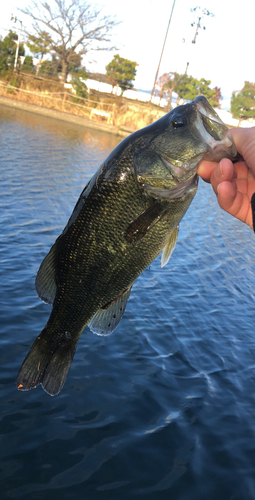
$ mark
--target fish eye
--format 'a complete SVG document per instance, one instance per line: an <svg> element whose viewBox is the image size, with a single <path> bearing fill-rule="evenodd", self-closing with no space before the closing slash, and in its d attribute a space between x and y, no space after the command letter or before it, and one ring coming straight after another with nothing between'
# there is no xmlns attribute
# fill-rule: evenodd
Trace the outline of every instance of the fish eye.
<svg viewBox="0 0 255 500"><path fill-rule="evenodd" d="M186 117L182 115L176 115L173 120L172 123L174 129L176 129L185 126L187 122Z"/></svg>

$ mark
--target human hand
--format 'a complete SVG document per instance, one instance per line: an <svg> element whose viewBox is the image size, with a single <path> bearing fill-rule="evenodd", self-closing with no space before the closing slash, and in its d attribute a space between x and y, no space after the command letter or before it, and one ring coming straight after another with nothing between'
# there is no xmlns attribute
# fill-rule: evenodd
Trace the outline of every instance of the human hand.
<svg viewBox="0 0 255 500"><path fill-rule="evenodd" d="M244 159L244 161L240 161L234 164L228 159L222 159L219 163L204 161L200 162L197 172L206 182L210 182L216 194L220 207L230 214L248 225L253 229L253 219L251 203L251 198L255 191L255 126L248 129L235 128L230 130L232 136L237 149Z"/></svg>

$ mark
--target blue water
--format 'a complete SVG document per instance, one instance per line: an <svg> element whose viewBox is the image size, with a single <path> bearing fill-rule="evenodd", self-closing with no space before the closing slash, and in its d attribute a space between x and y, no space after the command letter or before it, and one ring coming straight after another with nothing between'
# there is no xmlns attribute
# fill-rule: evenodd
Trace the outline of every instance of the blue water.
<svg viewBox="0 0 255 500"><path fill-rule="evenodd" d="M27 392L17 392L15 385L16 374L30 346L43 327L49 315L50 307L40 301L34 289L34 281L39 265L65 224L83 187L102 161L119 141L116 137L3 107L0 111L0 223L1 227L0 266L0 496L1 500L16 498L31 500L81 499L96 500L142 499L155 500L255 500L255 382L254 279L255 237L250 229L218 209L211 187L200 181L197 195L181 225L178 243L169 264L161 270L159 257L135 283L123 318L117 330L109 337L97 337L86 328L81 338L64 388L56 398L49 397L41 388Z"/></svg>

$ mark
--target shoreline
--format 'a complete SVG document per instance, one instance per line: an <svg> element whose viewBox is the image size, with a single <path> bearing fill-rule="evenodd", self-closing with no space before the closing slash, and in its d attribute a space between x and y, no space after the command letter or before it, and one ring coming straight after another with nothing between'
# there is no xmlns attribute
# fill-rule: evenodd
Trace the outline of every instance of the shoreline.
<svg viewBox="0 0 255 500"><path fill-rule="evenodd" d="M109 133L123 137L126 137L132 133L132 132L123 128L108 124L90 120L90 119L85 117L81 117L62 111L60 111L17 100L9 97L0 96L0 104L9 107L19 109L48 117L49 117L89 128L100 130Z"/></svg>

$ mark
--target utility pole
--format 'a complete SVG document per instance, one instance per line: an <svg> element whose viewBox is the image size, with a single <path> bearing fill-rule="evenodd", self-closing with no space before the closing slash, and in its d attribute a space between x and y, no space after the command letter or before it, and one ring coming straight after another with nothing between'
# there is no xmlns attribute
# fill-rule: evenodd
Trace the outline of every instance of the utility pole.
<svg viewBox="0 0 255 500"><path fill-rule="evenodd" d="M151 94L150 101L150 103L154 94L155 88L155 87L158 77L159 70L163 54L167 37L171 21L174 8L176 0L173 0L173 2L170 16L169 20L165 37L161 53L157 69L155 78L154 83Z"/></svg>
<svg viewBox="0 0 255 500"><path fill-rule="evenodd" d="M213 16L215 15L211 13L207 10L209 9L202 9L199 7L195 7L197 8L191 9L191 11L196 13L198 17L197 18L197 22L193 22L191 25L192 27L196 26L196 29L194 37L192 41L193 44L195 44L198 33L199 28L202 28L204 31L206 28L201 22L204 16Z"/></svg>
<svg viewBox="0 0 255 500"><path fill-rule="evenodd" d="M193 22L191 25L193 28L195 25L196 29L195 34L193 39L192 42L194 44L196 43L196 39L198 34L199 29L202 28L204 31L206 28L201 22L204 16L214 16L214 14L210 13L208 9L202 9L199 7L195 7L197 8L191 9L191 12L195 12L198 17L197 16L197 21ZM187 64L185 74L187 74L189 63L188 61Z"/></svg>
<svg viewBox="0 0 255 500"><path fill-rule="evenodd" d="M20 24L19 30L18 33L18 38L16 50L14 66L14 71L16 71L17 65L18 56L20 41L20 35L22 27L22 21L18 20L16 16L15 18L12 14L11 19L11 21L14 21L16 23L17 20Z"/></svg>

